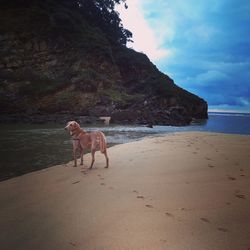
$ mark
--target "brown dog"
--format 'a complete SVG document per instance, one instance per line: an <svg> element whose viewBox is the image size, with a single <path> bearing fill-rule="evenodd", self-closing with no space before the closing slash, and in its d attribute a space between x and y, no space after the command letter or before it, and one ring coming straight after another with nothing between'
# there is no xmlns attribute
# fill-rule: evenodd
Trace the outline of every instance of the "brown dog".
<svg viewBox="0 0 250 250"><path fill-rule="evenodd" d="M78 149L80 150L81 160L81 165L83 165L83 158L84 150L89 149L87 148L91 149L92 160L91 165L89 168L91 169L94 163L95 159L95 152L99 150L105 155L106 160L106 164L105 168L109 168L109 159L107 155L107 147L105 135L101 132L99 131L87 133L87 132L80 128L80 125L75 121L69 121L66 126L65 129L69 131L73 141L73 147L74 165L76 168L77 164L77 158L76 154Z"/></svg>

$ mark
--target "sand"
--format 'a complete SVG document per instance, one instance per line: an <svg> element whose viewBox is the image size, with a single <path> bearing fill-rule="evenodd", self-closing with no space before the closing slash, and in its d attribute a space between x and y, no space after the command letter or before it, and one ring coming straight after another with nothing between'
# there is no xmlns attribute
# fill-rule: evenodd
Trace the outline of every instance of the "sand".
<svg viewBox="0 0 250 250"><path fill-rule="evenodd" d="M250 136L231 135L199 132L170 134L160 137L147 138L140 141L115 146L109 149L110 169L104 169L105 162L103 156L98 153L94 169L90 170L72 167L74 162L31 173L5 181L0 182L0 249L105 249L184 249L198 250L205 249L229 249L246 250L250 248ZM85 155L85 163L90 165L90 155Z"/></svg>

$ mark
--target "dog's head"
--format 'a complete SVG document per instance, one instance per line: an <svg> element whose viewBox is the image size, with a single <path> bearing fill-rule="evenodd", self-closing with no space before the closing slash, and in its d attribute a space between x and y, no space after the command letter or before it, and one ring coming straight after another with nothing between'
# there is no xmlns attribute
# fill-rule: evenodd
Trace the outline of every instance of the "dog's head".
<svg viewBox="0 0 250 250"><path fill-rule="evenodd" d="M80 128L80 125L75 121L69 121L65 127L65 130L69 130L67 131L71 132L76 129Z"/></svg>

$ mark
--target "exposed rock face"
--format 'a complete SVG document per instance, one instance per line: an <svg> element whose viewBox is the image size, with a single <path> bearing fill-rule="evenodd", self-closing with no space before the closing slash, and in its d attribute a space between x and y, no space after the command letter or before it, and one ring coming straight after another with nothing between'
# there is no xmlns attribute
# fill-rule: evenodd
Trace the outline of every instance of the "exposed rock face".
<svg viewBox="0 0 250 250"><path fill-rule="evenodd" d="M207 117L207 103L200 98L176 86L172 79L160 72L149 60L146 55L139 53L120 45L110 43L103 32L88 25L82 29L85 30L81 36L59 36L53 37L46 33L40 34L24 27L19 29L0 29L0 111L2 115L0 120L6 120L3 116L15 116L32 122L36 121L36 117L43 117L45 122L48 114L57 114L63 117L86 116L92 117L105 116L111 116L113 122L121 123L129 123L179 125L188 125L193 118L203 119ZM17 22L23 22L22 18L12 17ZM33 15L29 17L31 23Z"/></svg>

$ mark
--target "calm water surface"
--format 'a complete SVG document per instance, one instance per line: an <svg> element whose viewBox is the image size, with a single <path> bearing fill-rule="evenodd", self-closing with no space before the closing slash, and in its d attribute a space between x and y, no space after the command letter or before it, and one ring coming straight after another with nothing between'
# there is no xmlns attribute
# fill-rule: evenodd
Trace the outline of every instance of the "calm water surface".
<svg viewBox="0 0 250 250"><path fill-rule="evenodd" d="M55 124L41 125L14 124L8 125L2 123L0 131L1 142L0 147L0 180L19 175L32 171L59 164L66 163L72 159L72 149L70 137L64 129L62 125ZM204 131L250 135L250 114L234 114L210 113L209 118L206 122L198 123L183 127L165 126L155 126L153 129L142 126L120 126L98 127L84 127L89 131L99 129L103 131L106 135L109 146L116 144L124 143L140 139L146 136L159 135L173 132L196 131Z"/></svg>

